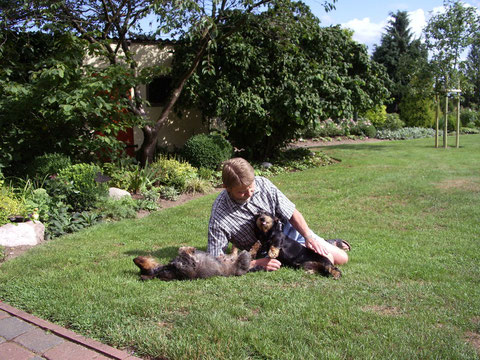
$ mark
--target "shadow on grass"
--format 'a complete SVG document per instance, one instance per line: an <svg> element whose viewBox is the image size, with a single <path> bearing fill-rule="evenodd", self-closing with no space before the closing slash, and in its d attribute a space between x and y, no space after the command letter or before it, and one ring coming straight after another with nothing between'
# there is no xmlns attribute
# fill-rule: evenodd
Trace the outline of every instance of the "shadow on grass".
<svg viewBox="0 0 480 360"><path fill-rule="evenodd" d="M369 144L347 144L335 145L312 147L311 149L340 149L359 150L373 150L378 151L383 150L385 146L382 144L371 143Z"/></svg>
<svg viewBox="0 0 480 360"><path fill-rule="evenodd" d="M130 250L123 253L126 255L132 256L132 260L134 257L141 256L150 256L156 258L162 259L164 258L168 258L169 260L175 258L178 254L179 247L169 246L170 247L166 247L152 251L140 250ZM206 251L206 247L196 247L197 249L202 251Z"/></svg>
<svg viewBox="0 0 480 360"><path fill-rule="evenodd" d="M142 256L149 256L157 258L173 258L177 256L178 254L178 247L168 246L170 247L166 247L152 251L140 250L130 250L125 252L125 255L129 255L133 257Z"/></svg>

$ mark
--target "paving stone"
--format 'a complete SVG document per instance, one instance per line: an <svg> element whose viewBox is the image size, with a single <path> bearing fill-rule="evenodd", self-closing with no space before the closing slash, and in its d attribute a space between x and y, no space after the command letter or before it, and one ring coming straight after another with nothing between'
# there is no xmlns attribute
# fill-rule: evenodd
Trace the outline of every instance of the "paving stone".
<svg viewBox="0 0 480 360"><path fill-rule="evenodd" d="M4 311L0 310L0 320L6 318L11 317L11 315Z"/></svg>
<svg viewBox="0 0 480 360"><path fill-rule="evenodd" d="M111 358L108 358L94 351L69 342L65 342L47 351L42 355L48 360L66 360L64 359L73 360L111 360Z"/></svg>
<svg viewBox="0 0 480 360"><path fill-rule="evenodd" d="M16 338L15 341L23 346L28 349L36 353L41 354L53 347L59 345L65 341L62 338L47 332L39 328L37 328L22 335Z"/></svg>
<svg viewBox="0 0 480 360"><path fill-rule="evenodd" d="M6 340L10 340L24 333L34 329L34 327L27 323L14 317L11 317L0 320L0 336L4 337Z"/></svg>
<svg viewBox="0 0 480 360"><path fill-rule="evenodd" d="M19 345L15 343L11 342L7 342L0 345L0 353L2 357L2 360L30 360L37 356L33 353L23 348Z"/></svg>

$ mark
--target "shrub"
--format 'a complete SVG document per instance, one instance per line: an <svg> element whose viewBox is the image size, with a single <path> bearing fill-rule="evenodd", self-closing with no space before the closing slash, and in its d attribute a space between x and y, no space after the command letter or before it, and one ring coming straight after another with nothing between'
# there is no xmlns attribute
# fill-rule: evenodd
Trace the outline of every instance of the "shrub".
<svg viewBox="0 0 480 360"><path fill-rule="evenodd" d="M378 131L376 136L378 139L393 140L401 140L422 138L431 137L435 136L435 130L429 128L415 127L407 127L395 131L389 130L382 130ZM440 130L439 133L441 135L444 133Z"/></svg>
<svg viewBox="0 0 480 360"><path fill-rule="evenodd" d="M461 128L460 132L463 134L480 134L480 130L476 128L462 127Z"/></svg>
<svg viewBox="0 0 480 360"><path fill-rule="evenodd" d="M77 211L91 208L99 198L107 195L107 186L104 184L100 184L95 181L97 175L101 170L97 165L81 163L82 164L75 164L61 170L55 180L63 183L68 186L65 188L67 202ZM71 183L71 188L67 185Z"/></svg>
<svg viewBox="0 0 480 360"><path fill-rule="evenodd" d="M59 171L71 165L71 161L70 157L62 154L56 153L50 153L35 157L31 164L29 165L28 174L33 177L40 178L44 178L51 175L60 173Z"/></svg>
<svg viewBox="0 0 480 360"><path fill-rule="evenodd" d="M151 164L150 166L154 173L157 180L156 185L170 186L176 188L180 192L184 192L186 184L189 179L198 177L196 169L191 165L189 163L164 156L161 157Z"/></svg>
<svg viewBox="0 0 480 360"><path fill-rule="evenodd" d="M431 127L434 125L435 117L435 107L432 99L428 98L422 98L418 96L413 95L409 96L406 96L402 101L399 106L401 119L405 122L407 126L412 127Z"/></svg>
<svg viewBox="0 0 480 360"><path fill-rule="evenodd" d="M38 189L33 190L30 196L26 199L25 204L28 212L30 213L37 209L39 216L39 220L43 222L48 221L48 216L50 207L52 200L50 196L45 189L41 188L36 188Z"/></svg>
<svg viewBox="0 0 480 360"><path fill-rule="evenodd" d="M364 136L371 138L374 138L376 134L376 129L374 125L367 119L359 119L358 121L350 120L347 122L348 126L348 130L345 131L345 135L349 135Z"/></svg>
<svg viewBox="0 0 480 360"><path fill-rule="evenodd" d="M95 212L99 215L108 220L118 220L130 218L135 218L137 211L137 205L136 201L129 196L124 196L119 199L107 198L103 199L97 203Z"/></svg>
<svg viewBox="0 0 480 360"><path fill-rule="evenodd" d="M218 134L199 134L193 136L185 143L182 154L190 164L198 168L206 168L214 170L218 169L220 164L231 157L233 153L233 147L224 137Z"/></svg>
<svg viewBox="0 0 480 360"><path fill-rule="evenodd" d="M161 193L160 191L161 198L168 200L175 201L179 198L179 192L175 187L169 186L165 186L161 188Z"/></svg>
<svg viewBox="0 0 480 360"><path fill-rule="evenodd" d="M460 117L462 126L466 127L471 127L471 125L469 126L469 124L473 123L474 125L475 126L480 127L480 112L472 109L466 108L462 109L461 108Z"/></svg>
<svg viewBox="0 0 480 360"><path fill-rule="evenodd" d="M389 130L393 131L398 130L404 127L405 127L405 123L401 120L399 114L397 113L389 113L391 114L387 114L385 122L381 128L379 129L382 130Z"/></svg>
<svg viewBox="0 0 480 360"><path fill-rule="evenodd" d="M201 193L203 194L209 192L212 188L212 186L209 181L199 178L192 178L187 180L185 188L186 192L194 193Z"/></svg>
<svg viewBox="0 0 480 360"><path fill-rule="evenodd" d="M138 164L129 163L125 164L103 163L103 173L111 178L109 181L109 186L117 187L128 191L137 193L152 188L153 184L157 181L155 172L151 167L147 166L143 168Z"/></svg>
<svg viewBox="0 0 480 360"><path fill-rule="evenodd" d="M385 105L379 105L369 110L362 114L362 117L368 119L375 128L381 128L384 124L387 118L386 107Z"/></svg>
<svg viewBox="0 0 480 360"><path fill-rule="evenodd" d="M25 216L27 213L24 203L20 200L16 198L14 193L12 189L4 187L0 187L0 226L9 223L9 217L15 215Z"/></svg>

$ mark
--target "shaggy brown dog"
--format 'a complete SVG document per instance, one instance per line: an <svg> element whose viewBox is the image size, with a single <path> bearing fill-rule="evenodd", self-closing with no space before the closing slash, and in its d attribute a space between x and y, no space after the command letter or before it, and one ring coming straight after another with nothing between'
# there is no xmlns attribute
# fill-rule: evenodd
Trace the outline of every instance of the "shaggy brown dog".
<svg viewBox="0 0 480 360"><path fill-rule="evenodd" d="M282 224L279 219L266 212L261 212L256 216L255 223L256 221L255 233L257 238L262 245L262 249L267 249L269 257L278 259L283 265L295 268L302 268L311 273L319 273L327 276L331 275L335 279L341 278L341 271L333 265L329 259L302 245L296 241L286 236L282 231Z"/></svg>
<svg viewBox="0 0 480 360"><path fill-rule="evenodd" d="M157 278L164 281L177 280L188 280L218 276L236 276L243 275L249 271L251 259L250 253L246 251L242 251L238 254L226 255L215 257L205 252L200 251L193 247L181 247L177 257L165 265L158 264L152 257L139 256L132 260L140 268L142 280Z"/></svg>

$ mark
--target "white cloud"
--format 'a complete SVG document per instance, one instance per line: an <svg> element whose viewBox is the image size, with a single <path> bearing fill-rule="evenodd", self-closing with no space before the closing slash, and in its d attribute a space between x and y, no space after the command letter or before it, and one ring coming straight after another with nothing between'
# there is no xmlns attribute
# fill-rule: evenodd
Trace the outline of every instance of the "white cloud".
<svg viewBox="0 0 480 360"><path fill-rule="evenodd" d="M409 18L411 31L413 35L414 38L420 38L422 34L422 32L424 28L427 24L427 20L424 9L417 9L417 10L409 12L408 11L408 16Z"/></svg>
<svg viewBox="0 0 480 360"><path fill-rule="evenodd" d="M358 42L367 45L370 54L373 50L374 45L379 45L383 33L385 33L385 29L392 17L388 16L383 20L377 23L371 21L371 19L367 17L362 19L354 19L342 24L342 28L348 28L354 31L353 39ZM423 30L432 14L436 14L444 11L444 6L434 8L431 12L426 13L424 9L419 9L408 12L411 31L414 38L421 38Z"/></svg>
<svg viewBox="0 0 480 360"><path fill-rule="evenodd" d="M373 51L373 45L381 43L380 42L381 35L384 31L384 29L387 24L388 18L379 23L375 23L370 20L371 19L367 17L362 19L354 19L346 23L342 24L342 27L350 29L354 31L353 39L358 42L367 45L369 51Z"/></svg>

